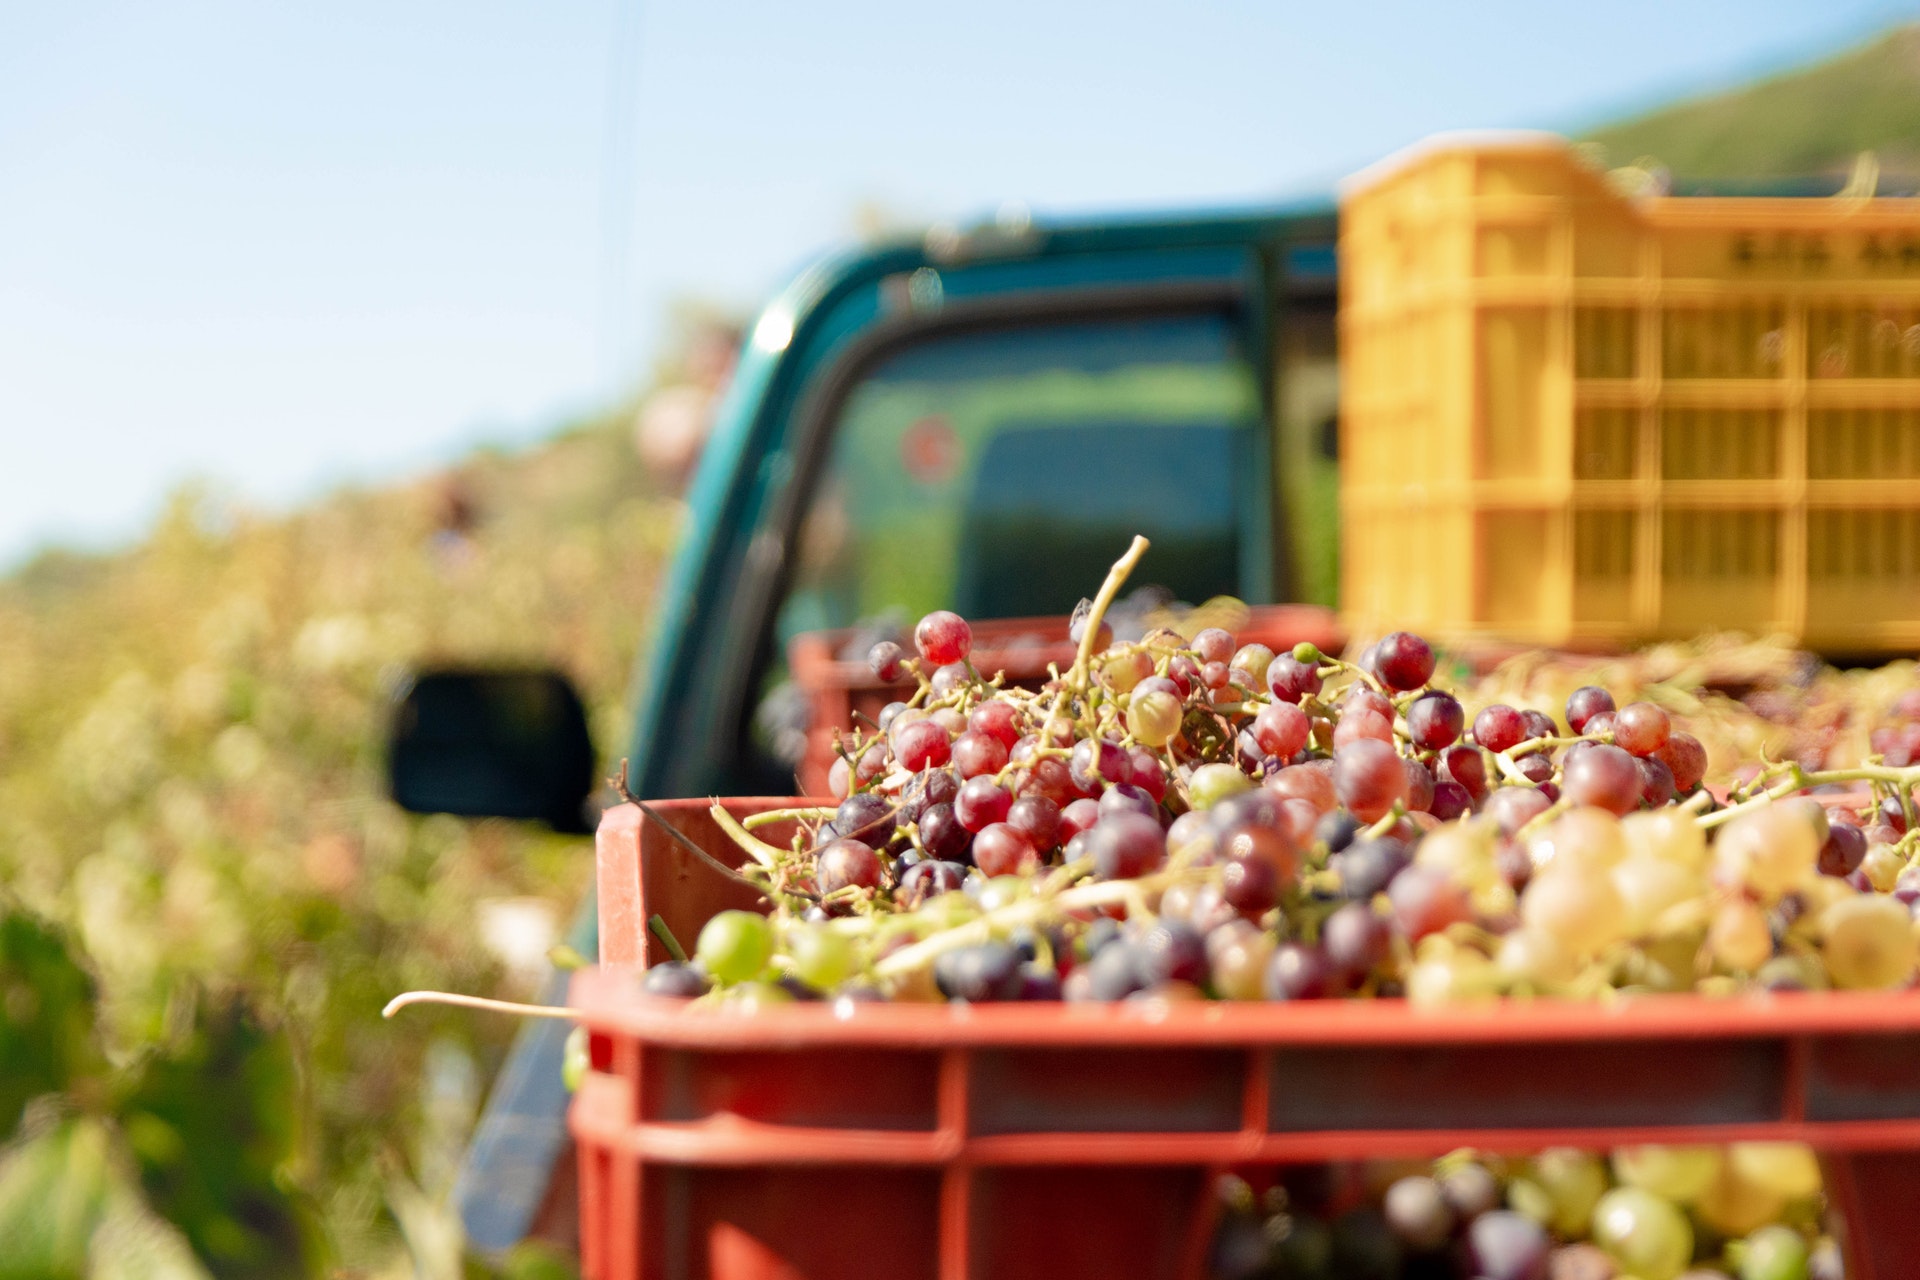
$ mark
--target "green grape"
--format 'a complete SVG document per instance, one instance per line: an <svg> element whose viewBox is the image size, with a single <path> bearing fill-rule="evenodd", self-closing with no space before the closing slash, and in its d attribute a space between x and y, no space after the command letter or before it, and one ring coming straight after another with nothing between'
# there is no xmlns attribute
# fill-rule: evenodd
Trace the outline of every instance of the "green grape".
<svg viewBox="0 0 1920 1280"><path fill-rule="evenodd" d="M569 1033L563 1049L562 1077L564 1085L568 1092L576 1092L590 1067L590 1057L588 1031L584 1025L575 1025Z"/></svg>
<svg viewBox="0 0 1920 1280"><path fill-rule="evenodd" d="M1737 1177L1757 1187L1789 1199L1813 1196L1821 1191L1823 1183L1818 1159L1810 1145L1792 1142L1747 1142L1730 1144L1726 1159Z"/></svg>
<svg viewBox="0 0 1920 1280"><path fill-rule="evenodd" d="M1905 985L1915 969L1915 942L1912 917L1907 907L1892 897L1862 895L1834 903L1823 914L1825 941L1822 954L1827 971L1836 987L1855 989L1885 989Z"/></svg>
<svg viewBox="0 0 1920 1280"><path fill-rule="evenodd" d="M1677 1203L1689 1203L1699 1198L1712 1186L1721 1169L1722 1155L1718 1148L1702 1146L1641 1145L1618 1148L1612 1154L1611 1163L1616 1178L1625 1185L1640 1188Z"/></svg>
<svg viewBox="0 0 1920 1280"><path fill-rule="evenodd" d="M1210 808L1231 796L1250 790L1254 785L1252 780L1235 765L1224 763L1204 764L1195 770L1188 783L1188 790L1194 807L1198 809Z"/></svg>
<svg viewBox="0 0 1920 1280"><path fill-rule="evenodd" d="M1738 972L1751 972L1761 966L1772 954L1773 942L1765 914L1757 905L1743 899L1722 902L1712 916L1707 937L1707 950L1724 968Z"/></svg>
<svg viewBox="0 0 1920 1280"><path fill-rule="evenodd" d="M1537 991L1569 982L1579 970L1577 960L1550 933L1522 927L1507 934L1502 938L1495 960L1502 978L1510 984L1527 986Z"/></svg>
<svg viewBox="0 0 1920 1280"><path fill-rule="evenodd" d="M1728 1164L1723 1163L1719 1176L1693 1206L1702 1221L1724 1236L1740 1236L1779 1219L1786 1205L1786 1198L1741 1178Z"/></svg>
<svg viewBox="0 0 1920 1280"><path fill-rule="evenodd" d="M1607 1177L1601 1161L1591 1153L1571 1148L1553 1148L1542 1152L1531 1161L1532 1176L1553 1201L1553 1213L1548 1225L1563 1237L1572 1238L1585 1234L1597 1203L1607 1191Z"/></svg>
<svg viewBox="0 0 1920 1280"><path fill-rule="evenodd" d="M731 984L744 982L760 973L769 960L772 950L772 931L766 918L755 913L741 910L726 910L715 915L701 928L696 945L696 959L717 982Z"/></svg>
<svg viewBox="0 0 1920 1280"><path fill-rule="evenodd" d="M1537 1182L1530 1178L1516 1177L1508 1183L1506 1194L1507 1203L1516 1212L1544 1226L1550 1226L1555 1215L1555 1203L1553 1197Z"/></svg>
<svg viewBox="0 0 1920 1280"><path fill-rule="evenodd" d="M1526 927L1553 937L1575 955L1591 955L1623 936L1625 927L1625 907L1606 868L1592 863L1557 858L1530 883L1520 898L1520 915Z"/></svg>
<svg viewBox="0 0 1920 1280"><path fill-rule="evenodd" d="M774 983L762 981L747 981L728 988L724 992L725 1004L737 1010L748 1011L766 1005L793 1003L794 996L784 988Z"/></svg>
<svg viewBox="0 0 1920 1280"><path fill-rule="evenodd" d="M1592 1217L1593 1238L1622 1268L1640 1280L1674 1280L1687 1266L1693 1253L1693 1233L1686 1217L1669 1201L1639 1187L1622 1187L1606 1193L1594 1207Z"/></svg>
<svg viewBox="0 0 1920 1280"><path fill-rule="evenodd" d="M1865 876L1875 891L1882 893L1890 893L1896 888L1899 875L1906 867L1906 859L1888 844L1878 844L1870 847L1863 858L1859 869Z"/></svg>
<svg viewBox="0 0 1920 1280"><path fill-rule="evenodd" d="M1460 948L1449 953L1434 955L1413 965L1406 978L1406 996L1411 1003L1426 1006L1492 999L1499 994L1500 977L1491 960L1472 949Z"/></svg>
<svg viewBox="0 0 1920 1280"><path fill-rule="evenodd" d="M1612 868L1612 881L1623 903L1627 937L1638 937L1647 935L1665 912L1700 895L1704 887L1698 873L1684 863L1636 853Z"/></svg>
<svg viewBox="0 0 1920 1280"><path fill-rule="evenodd" d="M1149 747L1162 747L1180 731L1182 716L1182 705L1175 695L1162 689L1149 689L1143 692L1137 692L1130 701L1127 718L1128 727L1134 739Z"/></svg>
<svg viewBox="0 0 1920 1280"><path fill-rule="evenodd" d="M1760 1228L1743 1241L1738 1271L1740 1280L1807 1280L1809 1253L1805 1240L1797 1231L1785 1226L1773 1225Z"/></svg>
<svg viewBox="0 0 1920 1280"><path fill-rule="evenodd" d="M1653 857L1696 869L1704 867L1707 849L1705 835L1693 817L1674 806L1633 813L1620 820L1621 830L1632 854Z"/></svg>
<svg viewBox="0 0 1920 1280"><path fill-rule="evenodd" d="M857 952L852 939L823 925L803 925L793 929L787 938L786 948L793 975L818 991L832 991L853 974L858 964Z"/></svg>
<svg viewBox="0 0 1920 1280"><path fill-rule="evenodd" d="M1579 863L1588 866L1610 867L1620 862L1628 853L1628 845L1619 820L1610 811L1588 806L1574 809L1553 822L1544 833L1529 843L1529 851L1536 865L1544 867L1556 861Z"/></svg>
<svg viewBox="0 0 1920 1280"><path fill-rule="evenodd" d="M1721 830L1713 846L1715 864L1722 882L1746 884L1767 899L1778 898L1814 877L1820 848L1812 825L1797 809L1771 805L1735 817Z"/></svg>

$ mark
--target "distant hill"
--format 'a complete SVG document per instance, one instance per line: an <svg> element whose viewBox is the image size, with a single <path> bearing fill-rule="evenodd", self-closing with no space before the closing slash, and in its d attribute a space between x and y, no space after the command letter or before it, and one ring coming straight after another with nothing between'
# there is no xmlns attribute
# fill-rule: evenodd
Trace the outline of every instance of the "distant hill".
<svg viewBox="0 0 1920 1280"><path fill-rule="evenodd" d="M1874 151L1881 167L1880 192L1909 194L1920 188L1920 23L1892 30L1864 45L1808 67L1783 73L1741 88L1692 99L1589 133L1584 140L1601 145L1610 164L1620 165L1651 156L1669 169L1680 194L1693 185L1758 180L1830 179L1837 190L1861 151Z"/></svg>

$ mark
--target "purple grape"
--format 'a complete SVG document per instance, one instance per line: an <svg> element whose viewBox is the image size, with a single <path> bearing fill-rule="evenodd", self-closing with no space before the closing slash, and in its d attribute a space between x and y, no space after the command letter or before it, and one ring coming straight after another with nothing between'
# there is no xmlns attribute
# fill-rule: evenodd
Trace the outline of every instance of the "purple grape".
<svg viewBox="0 0 1920 1280"><path fill-rule="evenodd" d="M1201 982L1207 973L1207 958L1203 937L1188 924L1163 918L1131 945L1139 973L1145 985L1152 986L1168 981Z"/></svg>
<svg viewBox="0 0 1920 1280"><path fill-rule="evenodd" d="M943 893L959 890L965 882L966 869L958 863L934 860L923 860L908 867L900 879L894 896L897 904L909 910L916 908L928 899Z"/></svg>
<svg viewBox="0 0 1920 1280"><path fill-rule="evenodd" d="M1132 879L1157 868L1166 856L1164 834L1158 822L1152 818L1134 813L1105 815L1088 833L1088 843L1096 875L1103 879Z"/></svg>
<svg viewBox="0 0 1920 1280"><path fill-rule="evenodd" d="M1330 964L1320 950L1297 943L1284 943L1276 948L1268 963L1264 986L1266 997L1271 1000L1282 1001L1318 999L1327 996L1334 975Z"/></svg>
<svg viewBox="0 0 1920 1280"><path fill-rule="evenodd" d="M1396 691L1404 692L1420 688L1431 678L1436 664L1434 652L1424 639L1407 632L1394 632L1380 640L1374 649L1376 673L1383 683Z"/></svg>
<svg viewBox="0 0 1920 1280"><path fill-rule="evenodd" d="M1531 1219L1510 1210L1494 1210L1476 1217L1468 1227L1467 1240L1470 1259L1478 1274L1488 1280L1546 1280L1548 1257L1551 1243L1545 1231Z"/></svg>
<svg viewBox="0 0 1920 1280"><path fill-rule="evenodd" d="M905 675L903 663L906 655L903 647L892 641L881 641L871 648L867 656L868 665L877 679L890 684L900 681Z"/></svg>
<svg viewBox="0 0 1920 1280"><path fill-rule="evenodd" d="M1017 953L1006 942L991 940L983 943L952 949L935 958L933 969L935 981L941 993L951 999L972 1002L991 1002L1017 998L1025 986Z"/></svg>
<svg viewBox="0 0 1920 1280"><path fill-rule="evenodd" d="M711 984L705 973L690 963L667 961L652 966L646 970L642 980L642 988L648 995L671 998L691 998L706 994Z"/></svg>
<svg viewBox="0 0 1920 1280"><path fill-rule="evenodd" d="M1388 953L1391 935L1390 926L1363 901L1354 901L1337 908L1322 925L1320 943L1332 974L1345 986L1357 985Z"/></svg>
<svg viewBox="0 0 1920 1280"><path fill-rule="evenodd" d="M961 823L951 805L942 803L929 807L920 819L918 826L921 845L932 858L943 861L967 864L971 862L970 852L971 834Z"/></svg>
<svg viewBox="0 0 1920 1280"><path fill-rule="evenodd" d="M1436 751L1451 745L1460 737L1464 724L1464 711L1460 703L1450 694L1440 691L1431 691L1416 699L1407 710L1406 716L1409 732L1415 744L1423 749Z"/></svg>
<svg viewBox="0 0 1920 1280"><path fill-rule="evenodd" d="M1582 686L1569 696L1565 711L1567 723L1575 734L1585 733L1589 722L1593 715L1602 712L1610 713L1616 711L1616 704L1610 692L1596 686Z"/></svg>
<svg viewBox="0 0 1920 1280"><path fill-rule="evenodd" d="M1139 814L1159 820L1159 806L1145 790L1130 783L1119 783L1108 788L1098 800L1098 808L1103 817L1123 812Z"/></svg>

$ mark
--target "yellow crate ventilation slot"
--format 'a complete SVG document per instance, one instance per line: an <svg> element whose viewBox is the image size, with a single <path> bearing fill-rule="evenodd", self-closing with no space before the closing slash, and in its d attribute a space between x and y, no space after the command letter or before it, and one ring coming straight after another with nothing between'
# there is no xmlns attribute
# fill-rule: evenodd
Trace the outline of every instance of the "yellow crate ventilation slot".
<svg viewBox="0 0 1920 1280"><path fill-rule="evenodd" d="M1721 626L1784 635L1833 652L1880 653L1920 648L1920 198L1628 198L1558 137L1435 139L1352 180L1341 210L1343 608L1357 634L1404 626L1448 637L1495 636L1556 645L1607 644L1682 636Z"/></svg>

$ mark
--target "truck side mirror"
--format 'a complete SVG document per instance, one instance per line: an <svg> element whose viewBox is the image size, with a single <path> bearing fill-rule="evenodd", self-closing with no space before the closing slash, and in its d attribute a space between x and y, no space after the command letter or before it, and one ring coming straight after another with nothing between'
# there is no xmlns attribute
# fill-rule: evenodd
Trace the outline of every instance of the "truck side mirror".
<svg viewBox="0 0 1920 1280"><path fill-rule="evenodd" d="M568 678L556 670L439 669L420 672L398 692L393 706L388 754L390 796L411 812L538 820L563 833L586 833L592 829L585 807L594 787L594 757L584 706Z"/></svg>

